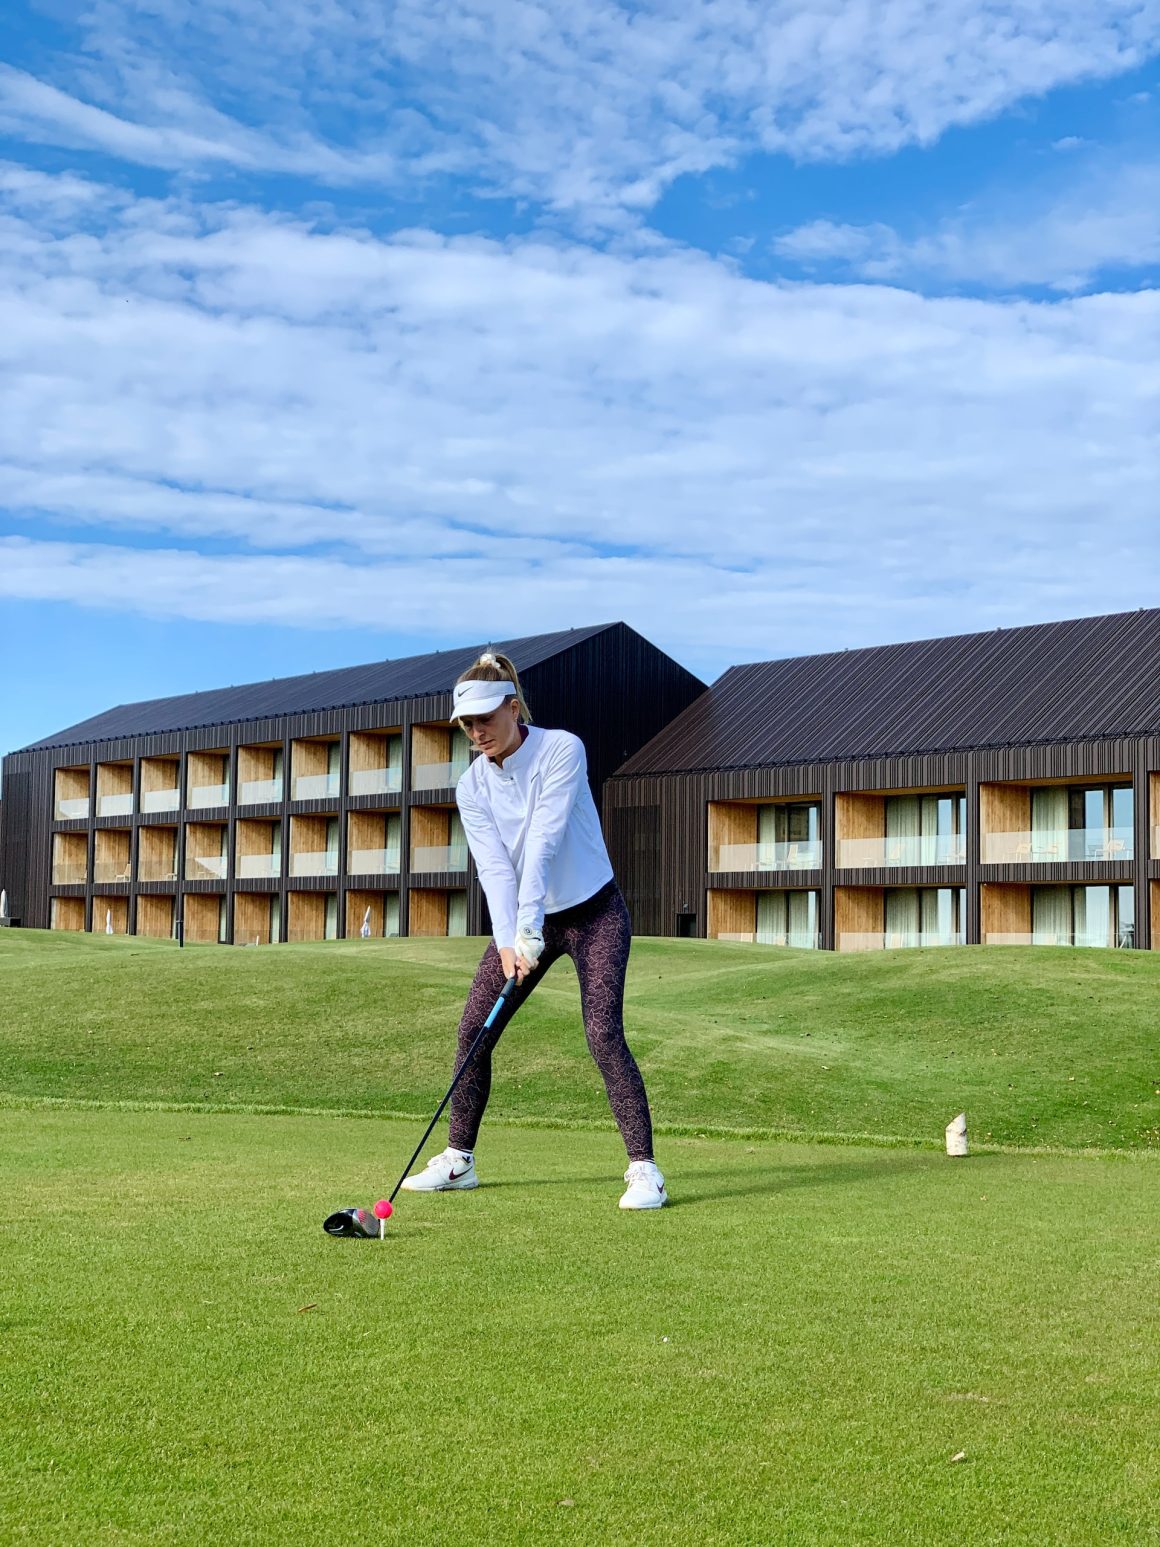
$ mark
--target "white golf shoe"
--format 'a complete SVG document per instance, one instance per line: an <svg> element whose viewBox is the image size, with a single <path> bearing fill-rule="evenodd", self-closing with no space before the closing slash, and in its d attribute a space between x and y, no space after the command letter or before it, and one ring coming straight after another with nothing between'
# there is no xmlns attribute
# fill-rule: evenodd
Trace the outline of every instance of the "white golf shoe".
<svg viewBox="0 0 1160 1547"><path fill-rule="evenodd" d="M420 1192L475 1189L479 1184L472 1155L456 1149L449 1148L432 1158L421 1172L408 1176L402 1184L403 1190Z"/></svg>
<svg viewBox="0 0 1160 1547"><path fill-rule="evenodd" d="M669 1200L664 1184L664 1177L655 1164L650 1161L631 1162L623 1178L629 1187L619 1200L619 1208L629 1210L659 1208Z"/></svg>

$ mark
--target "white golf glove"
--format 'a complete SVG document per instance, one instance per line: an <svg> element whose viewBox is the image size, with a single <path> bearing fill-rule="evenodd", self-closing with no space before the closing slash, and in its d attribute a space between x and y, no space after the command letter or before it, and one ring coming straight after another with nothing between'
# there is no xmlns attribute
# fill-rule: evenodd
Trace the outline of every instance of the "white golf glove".
<svg viewBox="0 0 1160 1547"><path fill-rule="evenodd" d="M544 938L542 932L519 929L516 934L515 943L515 952L520 956L532 967L536 967L544 949Z"/></svg>

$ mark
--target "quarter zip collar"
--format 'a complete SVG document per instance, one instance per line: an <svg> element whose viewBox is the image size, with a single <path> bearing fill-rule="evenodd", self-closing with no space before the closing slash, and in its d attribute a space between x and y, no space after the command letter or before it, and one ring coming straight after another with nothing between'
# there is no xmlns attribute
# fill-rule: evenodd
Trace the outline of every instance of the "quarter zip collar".
<svg viewBox="0 0 1160 1547"><path fill-rule="evenodd" d="M519 772L531 761L533 756L532 745L536 732L535 728L522 726L523 739L520 746L506 756L501 767L492 758L487 759L492 775L507 782L511 782Z"/></svg>

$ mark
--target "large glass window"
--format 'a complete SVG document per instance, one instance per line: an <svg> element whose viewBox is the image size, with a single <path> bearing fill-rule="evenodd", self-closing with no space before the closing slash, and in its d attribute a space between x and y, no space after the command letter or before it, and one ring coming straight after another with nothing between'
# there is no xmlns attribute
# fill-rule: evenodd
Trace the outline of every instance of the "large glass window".
<svg viewBox="0 0 1160 1547"><path fill-rule="evenodd" d="M1037 887L1032 889L1032 944L1071 945L1093 948L1131 948L1134 944L1134 888L1130 885L1115 886Z"/></svg>
<svg viewBox="0 0 1160 1547"><path fill-rule="evenodd" d="M964 888L904 888L887 889L884 900L885 945L889 948L961 944L964 936L966 913L966 893Z"/></svg>
<svg viewBox="0 0 1160 1547"><path fill-rule="evenodd" d="M814 891L774 891L758 893L756 912L756 942L809 949L818 946L818 898Z"/></svg>
<svg viewBox="0 0 1160 1547"><path fill-rule="evenodd" d="M966 857L966 795L931 795L885 797L885 859L888 866L963 863Z"/></svg>

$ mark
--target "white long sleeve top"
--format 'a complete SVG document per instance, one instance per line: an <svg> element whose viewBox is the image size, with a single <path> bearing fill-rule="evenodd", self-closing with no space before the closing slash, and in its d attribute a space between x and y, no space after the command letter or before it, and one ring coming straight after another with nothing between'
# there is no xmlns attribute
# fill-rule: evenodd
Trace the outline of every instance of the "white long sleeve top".
<svg viewBox="0 0 1160 1547"><path fill-rule="evenodd" d="M517 929L541 930L545 914L557 912L587 900L614 876L587 777L585 749L579 738L568 732L531 726L521 746L506 757L501 768L485 756L477 757L458 780L456 798L464 831L488 902L497 949L514 947Z"/></svg>

